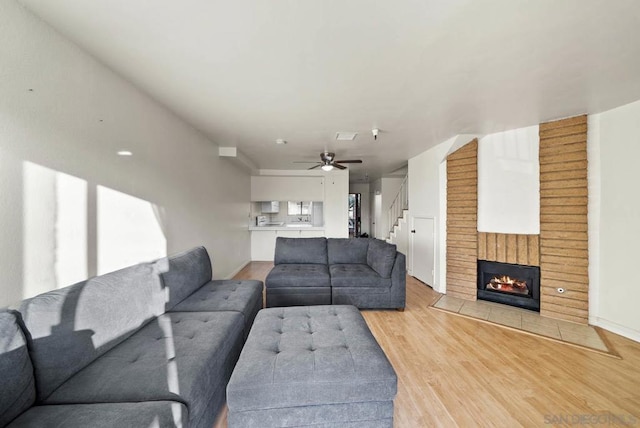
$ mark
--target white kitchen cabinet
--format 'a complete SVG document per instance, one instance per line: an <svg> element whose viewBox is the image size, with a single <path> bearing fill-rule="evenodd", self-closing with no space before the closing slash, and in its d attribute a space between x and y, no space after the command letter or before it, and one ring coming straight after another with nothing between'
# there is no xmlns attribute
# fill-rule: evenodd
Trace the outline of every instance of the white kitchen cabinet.
<svg viewBox="0 0 640 428"><path fill-rule="evenodd" d="M274 259L276 232L275 230L266 230L262 231L251 231L251 261L273 261Z"/></svg>
<svg viewBox="0 0 640 428"><path fill-rule="evenodd" d="M276 237L297 238L301 237L300 236L300 230L295 229L293 230L280 230L276 231Z"/></svg>
<svg viewBox="0 0 640 428"><path fill-rule="evenodd" d="M326 236L324 230L307 230L303 228L283 228L279 229L271 229L257 230L253 229L251 232L251 261L273 261L274 259L276 241L277 237L299 238L320 237Z"/></svg>
<svg viewBox="0 0 640 428"><path fill-rule="evenodd" d="M278 201L263 201L261 204L261 213L265 214L270 213L279 213L280 206L280 202Z"/></svg>
<svg viewBox="0 0 640 428"><path fill-rule="evenodd" d="M325 234L324 230L301 230L300 233L300 237L303 238L319 237L323 237L326 235Z"/></svg>
<svg viewBox="0 0 640 428"><path fill-rule="evenodd" d="M251 176L251 201L322 201L324 198L324 177L318 176L307 177L303 176Z"/></svg>

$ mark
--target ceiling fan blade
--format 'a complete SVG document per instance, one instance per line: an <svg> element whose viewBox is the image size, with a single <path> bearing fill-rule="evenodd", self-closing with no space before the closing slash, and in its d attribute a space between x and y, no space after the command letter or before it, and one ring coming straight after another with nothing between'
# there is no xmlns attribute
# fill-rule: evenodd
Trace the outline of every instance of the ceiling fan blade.
<svg viewBox="0 0 640 428"><path fill-rule="evenodd" d="M332 165L336 168L343 170L348 168L347 167L339 164L335 162L330 165Z"/></svg>
<svg viewBox="0 0 640 428"><path fill-rule="evenodd" d="M337 160L334 162L343 163L362 163L362 160Z"/></svg>
<svg viewBox="0 0 640 428"><path fill-rule="evenodd" d="M310 168L308 168L308 170L312 170L317 168L321 166L322 164L321 165L320 163Z"/></svg>
<svg viewBox="0 0 640 428"><path fill-rule="evenodd" d="M317 161L293 161L293 163L317 163Z"/></svg>

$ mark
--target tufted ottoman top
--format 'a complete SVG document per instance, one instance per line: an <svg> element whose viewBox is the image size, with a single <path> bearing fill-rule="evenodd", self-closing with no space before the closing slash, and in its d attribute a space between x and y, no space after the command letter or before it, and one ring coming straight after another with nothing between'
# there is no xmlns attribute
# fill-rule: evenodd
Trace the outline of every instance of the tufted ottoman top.
<svg viewBox="0 0 640 428"><path fill-rule="evenodd" d="M353 306L328 305L324 306L293 307L262 309L258 314L227 388L227 401L230 411L239 411L326 404L393 400L397 390L397 379L393 368L368 328L358 309Z"/></svg>

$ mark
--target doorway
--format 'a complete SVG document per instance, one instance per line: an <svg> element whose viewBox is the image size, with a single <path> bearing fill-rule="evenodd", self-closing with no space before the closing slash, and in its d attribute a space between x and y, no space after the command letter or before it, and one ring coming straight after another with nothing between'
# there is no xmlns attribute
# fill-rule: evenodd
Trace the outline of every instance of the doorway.
<svg viewBox="0 0 640 428"><path fill-rule="evenodd" d="M361 233L361 193L350 193L348 203L348 219L349 237L360 237Z"/></svg>
<svg viewBox="0 0 640 428"><path fill-rule="evenodd" d="M434 286L435 272L435 252L436 248L435 219L428 217L414 217L412 222L411 239L411 250L412 276L432 287Z"/></svg>

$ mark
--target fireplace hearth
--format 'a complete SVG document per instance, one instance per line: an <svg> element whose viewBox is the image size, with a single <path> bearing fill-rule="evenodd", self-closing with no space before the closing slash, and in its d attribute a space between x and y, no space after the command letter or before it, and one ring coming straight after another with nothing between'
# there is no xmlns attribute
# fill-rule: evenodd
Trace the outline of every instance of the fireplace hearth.
<svg viewBox="0 0 640 428"><path fill-rule="evenodd" d="M478 260L478 283L477 298L480 299L509 305L540 312L540 267L505 263L482 260Z"/></svg>

